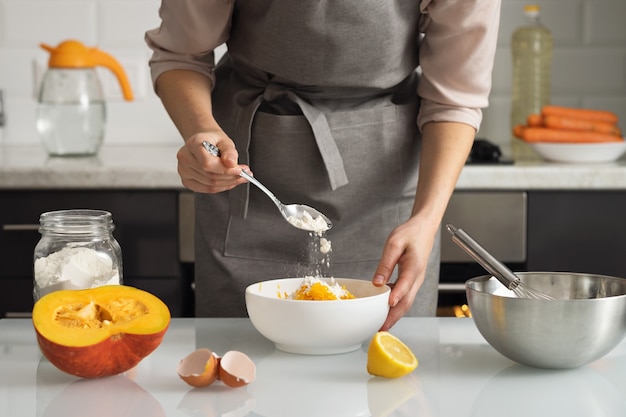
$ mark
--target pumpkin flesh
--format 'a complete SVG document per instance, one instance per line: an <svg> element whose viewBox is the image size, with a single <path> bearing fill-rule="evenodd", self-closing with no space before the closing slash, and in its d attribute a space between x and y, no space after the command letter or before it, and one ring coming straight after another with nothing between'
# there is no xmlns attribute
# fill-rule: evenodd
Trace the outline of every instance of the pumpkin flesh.
<svg viewBox="0 0 626 417"><path fill-rule="evenodd" d="M167 330L170 319L169 309L162 301L150 293L129 286L119 285L112 285L83 290L64 290L50 293L38 300L33 309L33 322L40 348L45 357L58 368L67 373L81 377L92 378L119 374L132 368L159 346Z"/></svg>

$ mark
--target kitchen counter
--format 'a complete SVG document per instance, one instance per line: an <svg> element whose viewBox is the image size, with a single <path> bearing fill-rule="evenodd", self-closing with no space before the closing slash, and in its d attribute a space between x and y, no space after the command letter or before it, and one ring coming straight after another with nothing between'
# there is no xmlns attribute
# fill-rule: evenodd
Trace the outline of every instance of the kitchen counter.
<svg viewBox="0 0 626 417"><path fill-rule="evenodd" d="M624 414L626 407L626 339L604 358L586 366L572 370L542 370L518 365L503 357L487 344L469 318L403 318L391 331L410 346L420 361L418 368L410 375L397 379L373 378L366 373L366 348L345 354L324 356L303 356L280 352L254 329L248 319L174 319L160 347L133 369L124 375L92 380L83 380L62 373L40 356L31 322L26 319L0 319L0 416L14 417L129 416L299 416L332 416L508 417L523 416L613 417ZM191 388L176 376L176 366L183 357L199 347L206 347L221 355L231 349L249 354L257 366L257 378L249 386L233 389L218 382L206 388Z"/></svg>
<svg viewBox="0 0 626 417"><path fill-rule="evenodd" d="M135 146L104 146L96 156L86 157L50 157L42 146L0 146L0 189L163 189L182 189L182 184L177 172L176 154L180 146L176 145L167 146L163 145L145 147Z"/></svg>
<svg viewBox="0 0 626 417"><path fill-rule="evenodd" d="M178 189L182 187L177 171L176 154L179 144L144 147L136 146L104 146L96 157L49 157L41 145L13 146L0 145L0 189L53 189L58 188L71 189L98 188L121 189ZM626 159L613 163L591 164L565 164L536 161L523 162L507 165L466 165L457 184L457 190L542 190L547 189L576 190L599 189L617 190L626 189Z"/></svg>

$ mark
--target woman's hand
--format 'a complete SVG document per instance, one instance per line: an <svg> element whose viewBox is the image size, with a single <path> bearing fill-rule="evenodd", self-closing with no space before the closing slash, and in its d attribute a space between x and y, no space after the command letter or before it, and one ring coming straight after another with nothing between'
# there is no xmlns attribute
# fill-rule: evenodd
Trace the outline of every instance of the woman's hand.
<svg viewBox="0 0 626 417"><path fill-rule="evenodd" d="M383 253L373 280L374 285L382 285L388 283L394 268L398 267L398 278L396 282L388 284L392 287L389 300L390 310L381 330L388 330L411 308L417 293L425 278L426 268L437 231L431 227L424 227L417 216L413 216L410 220L394 229L387 239L383 249Z"/></svg>
<svg viewBox="0 0 626 417"><path fill-rule="evenodd" d="M229 190L247 181L240 176L242 169L249 171L248 167L244 165L238 165L238 153L232 140L221 130L214 130L194 134L185 141L185 145L179 149L177 154L178 164L178 172L184 186L193 191L204 193L217 193ZM204 140L220 148L221 156L215 156L206 151L203 145Z"/></svg>
<svg viewBox="0 0 626 417"><path fill-rule="evenodd" d="M233 142L221 128L213 116L212 112L211 89L211 80L203 74L189 70L173 70L164 73L157 79L157 87L159 95L168 113L182 136L185 140L185 144L179 150L177 154L178 164L178 172L184 186L193 191L204 193L216 193L229 190L246 181L240 175L242 169L249 171L248 167L244 165L238 165L238 153ZM204 140L220 148L221 156L217 157L207 152L203 145Z"/></svg>

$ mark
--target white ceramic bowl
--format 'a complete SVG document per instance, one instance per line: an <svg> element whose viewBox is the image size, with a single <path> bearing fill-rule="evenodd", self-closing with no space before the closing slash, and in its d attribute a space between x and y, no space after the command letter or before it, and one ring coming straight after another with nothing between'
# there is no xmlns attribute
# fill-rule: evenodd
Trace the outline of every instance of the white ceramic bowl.
<svg viewBox="0 0 626 417"><path fill-rule="evenodd" d="M622 156L626 150L626 140L619 142L613 142L592 144L590 143L579 144L563 143L535 143L531 144L532 148L543 158L549 161L568 163L592 163L613 162Z"/></svg>
<svg viewBox="0 0 626 417"><path fill-rule="evenodd" d="M284 294L291 294L303 283L303 278L286 278L259 282L248 286L245 292L245 298L248 314L254 327L264 336L273 342L278 349L291 353L308 354L332 354L349 352L360 348L363 342L368 340L380 329L386 318L389 309L388 302L390 289L388 286L376 287L368 280L335 278L338 283L345 286L356 298L346 300L318 301L296 300L284 298Z"/></svg>

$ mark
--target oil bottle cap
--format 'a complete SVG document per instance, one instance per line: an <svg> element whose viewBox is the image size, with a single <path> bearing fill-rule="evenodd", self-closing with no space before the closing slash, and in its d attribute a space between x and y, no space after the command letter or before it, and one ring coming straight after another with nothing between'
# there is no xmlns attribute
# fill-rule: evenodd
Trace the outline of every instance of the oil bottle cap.
<svg viewBox="0 0 626 417"><path fill-rule="evenodd" d="M528 4L524 6L524 12L528 14L538 14L540 11L540 6L536 4Z"/></svg>

